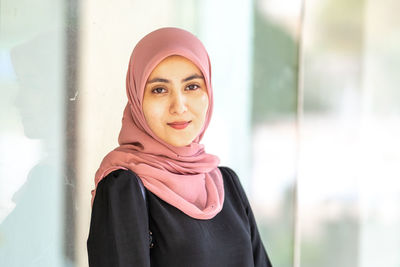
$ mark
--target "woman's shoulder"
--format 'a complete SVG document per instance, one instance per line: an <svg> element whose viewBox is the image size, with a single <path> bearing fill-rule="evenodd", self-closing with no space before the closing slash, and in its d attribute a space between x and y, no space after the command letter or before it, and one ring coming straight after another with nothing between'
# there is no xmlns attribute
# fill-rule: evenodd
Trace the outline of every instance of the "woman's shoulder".
<svg viewBox="0 0 400 267"><path fill-rule="evenodd" d="M223 177L224 183L227 182L231 182L235 184L235 186L240 185L240 180L238 176L234 170L229 167L225 166L221 166L217 167L219 168Z"/></svg>
<svg viewBox="0 0 400 267"><path fill-rule="evenodd" d="M229 167L225 166L218 166L218 167L220 170L223 176L227 175L228 176L234 178L238 178L236 172L235 174L234 170Z"/></svg>
<svg viewBox="0 0 400 267"><path fill-rule="evenodd" d="M225 190L228 190L236 192L244 203L248 203L247 197L243 187L238 176L234 170L229 167L225 166L220 166L217 168L219 168L223 177L224 185Z"/></svg>
<svg viewBox="0 0 400 267"><path fill-rule="evenodd" d="M128 169L117 169L112 171L104 177L103 178L100 182L104 182L107 181L111 183L112 182L120 181L125 180L130 180L137 177L136 173Z"/></svg>
<svg viewBox="0 0 400 267"><path fill-rule="evenodd" d="M133 171L129 170L122 169L118 169L113 171L104 177L98 184L96 190L96 196L94 202L99 198L102 202L123 203L126 207L126 203L140 203L140 205L144 204L145 196L145 190L139 177Z"/></svg>
<svg viewBox="0 0 400 267"><path fill-rule="evenodd" d="M136 173L128 169L129 170L123 169L118 169L111 172L107 175L99 182L98 187L105 188L109 190L116 189L131 187L137 189L135 188L140 188L140 184L139 178Z"/></svg>

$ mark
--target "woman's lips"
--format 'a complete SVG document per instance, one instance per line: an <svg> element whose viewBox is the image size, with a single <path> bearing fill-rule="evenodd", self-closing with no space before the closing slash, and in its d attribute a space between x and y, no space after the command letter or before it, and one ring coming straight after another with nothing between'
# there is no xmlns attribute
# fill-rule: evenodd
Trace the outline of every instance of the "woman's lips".
<svg viewBox="0 0 400 267"><path fill-rule="evenodd" d="M183 129L187 127L191 121L179 121L181 122L177 122L167 123L168 125L176 129Z"/></svg>

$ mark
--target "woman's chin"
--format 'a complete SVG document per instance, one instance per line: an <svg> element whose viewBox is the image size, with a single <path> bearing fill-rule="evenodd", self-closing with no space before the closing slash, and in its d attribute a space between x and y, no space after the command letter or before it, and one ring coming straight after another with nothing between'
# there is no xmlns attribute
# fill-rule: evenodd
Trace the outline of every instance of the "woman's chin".
<svg viewBox="0 0 400 267"><path fill-rule="evenodd" d="M193 142L193 138L176 138L172 139L164 140L164 142L168 143L170 145L177 147L183 147L188 146Z"/></svg>

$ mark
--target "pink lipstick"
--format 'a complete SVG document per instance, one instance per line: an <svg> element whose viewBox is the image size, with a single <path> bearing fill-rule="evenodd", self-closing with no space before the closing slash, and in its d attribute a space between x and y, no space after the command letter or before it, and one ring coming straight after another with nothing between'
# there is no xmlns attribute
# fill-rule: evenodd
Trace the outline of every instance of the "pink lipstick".
<svg viewBox="0 0 400 267"><path fill-rule="evenodd" d="M167 123L167 124L172 127L176 129L183 129L187 127L191 121L175 121L177 122Z"/></svg>

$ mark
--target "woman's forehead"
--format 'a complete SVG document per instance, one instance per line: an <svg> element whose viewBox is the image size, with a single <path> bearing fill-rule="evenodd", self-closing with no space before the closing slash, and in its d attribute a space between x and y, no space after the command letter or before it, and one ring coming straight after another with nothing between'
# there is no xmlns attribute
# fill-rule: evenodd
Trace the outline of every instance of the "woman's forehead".
<svg viewBox="0 0 400 267"><path fill-rule="evenodd" d="M155 76L160 75L165 75L175 77L186 76L191 75L196 75L196 78L204 78L202 72L196 64L192 61L185 57L178 55L172 55L167 57L162 60L154 67L147 80L152 80Z"/></svg>

